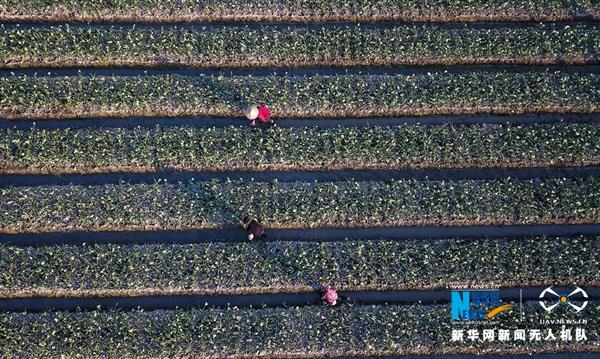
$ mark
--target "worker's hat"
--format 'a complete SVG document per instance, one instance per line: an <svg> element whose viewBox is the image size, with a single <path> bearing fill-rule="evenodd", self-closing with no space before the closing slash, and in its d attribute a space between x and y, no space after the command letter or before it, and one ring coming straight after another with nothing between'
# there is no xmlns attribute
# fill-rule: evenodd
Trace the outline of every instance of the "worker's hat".
<svg viewBox="0 0 600 359"><path fill-rule="evenodd" d="M247 108L246 106L245 113L246 117L250 120L254 120L258 117L259 113L258 107L256 106L248 106Z"/></svg>

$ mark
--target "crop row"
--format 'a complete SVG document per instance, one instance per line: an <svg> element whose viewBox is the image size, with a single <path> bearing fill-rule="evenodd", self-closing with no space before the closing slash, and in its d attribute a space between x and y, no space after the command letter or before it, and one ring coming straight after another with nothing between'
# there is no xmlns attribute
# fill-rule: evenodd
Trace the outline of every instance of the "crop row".
<svg viewBox="0 0 600 359"><path fill-rule="evenodd" d="M333 309L320 306L250 309L232 307L225 309L200 309L141 311L96 310L85 312L0 313L0 354L4 357L72 357L78 356L111 358L134 357L231 357L237 358L255 356L282 357L353 356L406 354L487 353L527 353L567 351L600 351L599 323L600 307L595 303L590 303L584 311L589 324L562 326L571 331L571 341L561 340L561 325L540 326L540 321L561 318L576 320L581 317L562 306L548 314L536 303L525 303L523 320L517 320L515 311L502 313L494 325L485 322L471 325L469 329L478 329L480 339L472 341L465 336L464 342L455 343L451 341L452 328L466 329L461 325L450 326L450 305L392 305L362 306L345 304ZM481 341L481 330L495 328L495 341ZM587 341L576 341L573 327L585 328ZM540 341L529 340L530 329L544 329ZM498 329L509 329L511 336L509 341L498 341ZM514 329L526 330L526 340L513 340ZM549 328L553 331L554 339L545 340Z"/></svg>
<svg viewBox="0 0 600 359"><path fill-rule="evenodd" d="M111 230L170 230L235 226L246 215L258 217L270 228L292 228L330 226L338 227L411 225L565 223L590 223L600 220L600 181L594 177L568 179L558 178L523 180L508 178L493 180L463 180L443 181L393 180L386 182L345 181L341 182L296 182L214 181L168 184L163 182L151 184L122 184L90 186L76 186L5 187L0 189L0 232L88 231Z"/></svg>
<svg viewBox="0 0 600 359"><path fill-rule="evenodd" d="M450 28L433 25L409 25L380 29L366 28L359 26L329 28L225 27L195 30L175 29L160 29L72 28L68 27L13 29L0 29L0 66L11 68L45 66L100 66L139 65L146 66L170 64L209 67L255 67L333 65L373 65L501 63L536 64L569 63L596 63L600 54L600 32L597 26L535 25L520 27L481 28L475 27Z"/></svg>
<svg viewBox="0 0 600 359"><path fill-rule="evenodd" d="M581 286L600 284L599 264L600 237L533 237L512 239L462 239L387 241L291 242L223 243L122 245L104 244L31 247L5 246L0 248L0 297L46 296L121 296L189 294L215 294L287 292L312 291L323 283L330 283L343 290L404 289L442 288L452 284L483 284L492 286L569 285L574 282Z"/></svg>
<svg viewBox="0 0 600 359"><path fill-rule="evenodd" d="M87 2L72 0L47 1L41 0L26 1L14 0L1 0L0 5L0 21L7 21L130 21L153 22L220 21L364 21L391 20L416 21L519 21L527 20L545 21L568 20L581 15L598 15L598 3L592 0L539 0L529 1L443 0L426 1L414 0L314 0L310 1L294 0L279 1L269 0L248 0L244 1L230 0L221 1L191 0L168 2L156 0L126 0L112 1L106 0Z"/></svg>
<svg viewBox="0 0 600 359"><path fill-rule="evenodd" d="M384 115L456 114L493 112L502 113L551 112L596 112L600 110L600 75L592 73L533 72L520 73L502 72L481 72L459 73L436 72L404 75L278 76L245 77L203 76L190 77L177 75L117 77L36 77L18 76L0 77L0 116L8 118L66 118L99 116L196 115L241 116L245 107L250 104L267 103L277 117L317 116L336 117Z"/></svg>
<svg viewBox="0 0 600 359"><path fill-rule="evenodd" d="M283 128L275 127L266 132L245 127L213 128L179 127L120 129L60 129L0 130L0 173L44 173L152 172L162 170L190 171L259 170L383 169L450 167L517 167L600 164L600 126L596 124L562 124L517 126L507 125L426 126L422 125L405 125L393 127Z"/></svg>

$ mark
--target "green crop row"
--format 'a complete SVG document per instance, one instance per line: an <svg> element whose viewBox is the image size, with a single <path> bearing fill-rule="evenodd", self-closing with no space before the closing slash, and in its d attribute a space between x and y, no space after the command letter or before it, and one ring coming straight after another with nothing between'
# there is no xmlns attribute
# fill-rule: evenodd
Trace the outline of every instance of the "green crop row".
<svg viewBox="0 0 600 359"><path fill-rule="evenodd" d="M0 66L11 67L60 66L78 66L161 65L170 64L215 67L231 66L248 67L330 65L444 64L497 63L551 64L556 63L593 63L598 61L600 50L600 32L598 26L535 25L518 28L513 27L485 28L472 27L450 28L433 25L409 25L380 29L364 28L359 25L321 29L264 27L258 28L238 27L202 28L198 30L172 29L115 29L58 27L54 28L0 29Z"/></svg>
<svg viewBox="0 0 600 359"><path fill-rule="evenodd" d="M567 179L559 178L524 180L509 178L494 180L461 180L445 181L393 180L386 182L365 182L348 180L343 182L296 182L214 181L168 184L163 182L151 184L125 184L89 186L62 186L6 187L0 189L0 232L136 230L211 228L235 225L246 215L258 217L269 227L291 228L328 226L343 227L361 226L473 224L577 223L597 222L600 218L600 181L594 177Z"/></svg>
<svg viewBox="0 0 600 359"><path fill-rule="evenodd" d="M384 169L438 167L515 167L569 165L587 165L600 163L600 126L596 124L565 124L519 126L505 125L432 126L406 125L393 127L283 128L274 127L267 132L246 127L212 128L180 127L120 129L62 129L0 130L0 173L82 173L127 171L144 172L163 170L183 171L349 169Z"/></svg>
<svg viewBox="0 0 600 359"><path fill-rule="evenodd" d="M532 1L512 0L499 1L481 0L432 0L428 1L416 0L313 0L309 1L295 0L278 1L274 0L230 0L218 1L196 0L171 1L147 0L108 0L92 1L60 0L56 1L38 0L23 1L17 0L1 0L0 5L0 21L132 21L155 22L194 21L325 21L329 20L360 21L389 20L420 21L516 21L529 20L544 21L567 20L577 15L598 15L598 3L591 0L536 0Z"/></svg>
<svg viewBox="0 0 600 359"><path fill-rule="evenodd" d="M459 73L436 72L407 75L278 76L244 77L203 76L189 77L177 75L116 77L35 77L20 76L0 77L0 116L8 118L64 118L97 116L196 115L243 116L243 110L248 104L267 103L277 117L314 116L338 117L384 115L456 114L493 112L502 113L549 112L600 112L600 75L591 73L533 72L520 73L500 72L481 72Z"/></svg>
<svg viewBox="0 0 600 359"><path fill-rule="evenodd" d="M526 353L568 351L600 351L599 325L600 307L591 302L584 311L588 325L566 325L572 336L571 341L563 341L560 335L561 325L540 325L540 320L556 319L575 320L582 317L562 306L551 313L546 312L536 303L525 303L523 320L518 320L515 311L502 313L494 325L485 322L472 324L469 329L478 329L480 339L475 341L465 338L463 342L451 342L452 328L467 331L463 326L450 324L450 305L388 305L366 306L344 304L332 309L320 306L250 309L232 307L225 309L199 309L143 311L118 311L114 310L82 312L0 313L0 354L4 357L95 357L112 358L135 357L243 357L256 356L305 358L319 356L334 356L453 353ZM547 336L548 328L553 331L555 339L534 341L513 339L514 329L526 330L543 329L542 338ZM481 330L495 328L495 341L481 341ZM510 341L498 341L498 329L511 329ZM588 340L575 340L574 327L584 328Z"/></svg>
<svg viewBox="0 0 600 359"><path fill-rule="evenodd" d="M296 242L221 243L124 245L104 244L31 247L8 246L0 247L0 293L1 297L40 296L81 296L171 294L249 293L311 291L323 283L330 283L343 290L433 288L472 283L502 286L553 285L577 283L581 286L600 284L599 264L600 237L534 237L511 239L460 239L385 241Z"/></svg>

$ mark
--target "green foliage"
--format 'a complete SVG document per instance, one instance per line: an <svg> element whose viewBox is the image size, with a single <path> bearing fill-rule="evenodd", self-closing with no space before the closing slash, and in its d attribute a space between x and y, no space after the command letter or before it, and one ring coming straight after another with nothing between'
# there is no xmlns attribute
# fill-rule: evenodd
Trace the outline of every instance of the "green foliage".
<svg viewBox="0 0 600 359"><path fill-rule="evenodd" d="M597 221L599 216L600 183L596 177L570 179L558 178L523 180L508 178L493 180L422 181L414 180L391 180L387 182L362 182L358 181L273 183L249 181L217 181L184 183L126 184L89 186L0 187L0 232L21 231L106 230L209 228L234 225L246 215L257 217L270 227L360 226L433 224L437 225L454 224L581 223Z"/></svg>
<svg viewBox="0 0 600 359"><path fill-rule="evenodd" d="M7 171L89 172L139 169L145 171L171 169L175 170L308 169L348 168L358 169L379 168L492 166L497 165L515 166L568 164L572 165L598 163L600 159L600 126L596 124L562 124L517 126L507 125L430 126L422 125L407 125L392 127L342 127L326 129L309 127L301 128L272 128L267 131L245 127L211 128L180 127L120 129L63 129L0 130L0 167Z"/></svg>
<svg viewBox="0 0 600 359"><path fill-rule="evenodd" d="M14 18L97 20L115 19L139 21L141 16L143 20L162 21L179 21L232 19L239 20L295 18L305 20L317 20L323 17L338 16L348 20L391 19L426 19L445 20L515 18L523 20L532 18L550 20L567 18L580 13L593 12L597 9L597 4L589 0L537 0L533 1L511 0L498 1L488 0L355 0L351 1L341 0L287 0L283 1L267 0L247 0L243 1L231 0L218 1L196 0L172 1L148 0L100 0L92 1L60 0L56 1L38 0L21 1L17 0L1 0L0 5L0 13L7 18Z"/></svg>
<svg viewBox="0 0 600 359"><path fill-rule="evenodd" d="M264 26L259 28L235 27L200 28L195 30L177 29L72 28L65 26L46 28L0 29L0 64L12 66L109 65L130 64L188 64L206 66L260 66L345 63L358 64L404 63L409 64L489 62L518 63L538 63L541 59L548 63L576 61L597 62L600 51L600 32L596 25L559 25L538 24L522 27L500 27L486 28L467 26L452 28L436 25L408 25L379 29L357 25L332 27L310 28Z"/></svg>
<svg viewBox="0 0 600 359"><path fill-rule="evenodd" d="M600 346L598 323L600 307L592 302L586 309L588 340L583 343L566 342L559 340L548 342L523 341L462 343L458 345L451 342L450 305L379 305L365 306L345 304L333 309L322 306L253 309L232 307L225 309L198 309L145 311L122 311L110 310L81 312L0 313L0 355L23 357L97 356L108 357L191 357L217 355L264 355L301 353L318 355L369 354L439 353L453 348L459 352L472 352L476 348L482 352L503 352L518 349L529 352L582 350L597 351ZM524 308L524 321L518 321L510 313L499 318L496 329L538 329L540 319L553 318L536 303L527 303ZM566 319L580 318L571 311L551 313ZM474 324L472 328L489 328L489 325ZM554 327L555 336L561 327Z"/></svg>
<svg viewBox="0 0 600 359"><path fill-rule="evenodd" d="M322 283L331 283L344 288L415 288L444 287L451 283L485 283L497 285L557 284L575 282L582 286L600 281L600 275L597 270L600 263L596 254L600 249L600 237L535 237L506 239L457 239L388 241L286 242L167 244L129 245L105 244L30 247L8 246L0 247L0 290L8 291L49 290L58 293L63 290L88 291L117 290L177 291L198 290L219 290L232 291L245 287L247 293L269 288L317 287Z"/></svg>
<svg viewBox="0 0 600 359"><path fill-rule="evenodd" d="M191 77L177 75L116 77L35 77L20 76L0 77L0 114L11 118L52 116L57 117L125 115L177 115L194 114L217 115L240 115L247 104L268 103L276 116L320 115L338 117L350 116L440 113L472 113L485 112L516 113L536 111L592 112L599 111L600 97L600 75L591 73L533 72L518 73L502 72L483 72L455 73L437 72L405 75L280 76L248 77L199 76Z"/></svg>

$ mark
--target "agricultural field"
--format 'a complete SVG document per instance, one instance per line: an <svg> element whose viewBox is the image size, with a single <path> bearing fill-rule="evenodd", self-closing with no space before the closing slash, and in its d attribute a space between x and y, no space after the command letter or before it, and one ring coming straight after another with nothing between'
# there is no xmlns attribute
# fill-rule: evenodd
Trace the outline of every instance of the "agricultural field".
<svg viewBox="0 0 600 359"><path fill-rule="evenodd" d="M3 66L10 68L38 66L125 66L182 65L208 67L278 67L301 66L403 65L500 63L513 64L597 64L600 47L600 28L595 25L551 25L541 24L523 28L509 26L489 28L459 26L450 28L438 25L402 25L386 28L376 28L358 25L317 28L268 26L258 28L240 27L218 27L194 29L145 29L58 27L45 28L1 29L0 54ZM265 51L263 39L269 39L269 49Z"/></svg>
<svg viewBox="0 0 600 359"><path fill-rule="evenodd" d="M45 247L33 247L5 246L0 248L0 292L6 296L19 297L33 294L48 296L90 296L168 294L192 292L198 294L235 294L291 292L309 292L313 286L326 282L336 283L343 290L366 290L444 288L449 283L467 281L498 284L503 286L538 285L553 280L560 284L568 284L573 280L599 285L595 270L600 262L595 253L600 250L598 237L533 237L517 238L409 240L403 241L383 240L367 241L305 242L225 243L221 242L184 244L94 244L83 246L68 245ZM561 269L577 264L571 272L560 275ZM558 254L563 251L576 253L566 258ZM518 256L505 256L505 252L522 254ZM240 272L239 268L246 265L248 272ZM468 269L459 269L464 263ZM485 250L486 256L477 255ZM462 254L468 259L465 264Z"/></svg>
<svg viewBox="0 0 600 359"><path fill-rule="evenodd" d="M196 356L205 354L238 356L248 353L278 357L295 356L308 357L307 353L319 353L340 356L361 353L368 355L443 353L465 352L470 353L526 353L530 351L555 350L547 344L534 343L528 347L524 344L483 342L460 348L446 338L448 306L416 304L406 305L341 306L333 319L329 309L316 306L284 308L244 309L235 308L219 309L193 309L170 311L106 311L18 314L4 314L0 316L0 323L12 336L0 338L3 347L10 347L20 356L58 356L75 351L86 357L99 352L117 356L123 352L149 356L169 357L175 355ZM547 318L547 314L538 308L529 308L531 313L520 327L534 327L540 319ZM586 344L577 343L568 349L580 351L597 348L600 344L596 338ZM590 315L597 317L599 309L597 305L589 308ZM419 325L427 325L428 331L415 330ZM58 339L50 333L60 331L63 335ZM510 328L510 323L501 322L503 328ZM30 342L41 343L33 348Z"/></svg>
<svg viewBox="0 0 600 359"><path fill-rule="evenodd" d="M600 126L589 123L557 123L559 124L503 125L478 124L457 126L451 124L435 126L415 125L322 128L316 127L272 128L269 132L249 131L243 127L207 128L178 126L150 128L117 129L65 129L49 130L32 128L27 130L0 129L0 148L3 154L0 163L6 173L60 173L152 172L160 170L187 171L225 171L261 169L268 170L322 170L367 169L502 167L510 168L547 167L578 164L585 166L600 165Z"/></svg>
<svg viewBox="0 0 600 359"><path fill-rule="evenodd" d="M201 75L195 76L170 75L112 76L10 76L0 78L0 93L11 95L0 98L0 115L8 119L43 119L48 117L65 119L99 117L163 116L235 116L241 114L247 103L268 103L276 115L282 118L322 116L330 118L417 115L480 114L484 113L517 114L541 112L558 113L600 113L600 74L541 70L521 72L497 71L493 70L453 73L446 70L426 73L364 75L244 76Z"/></svg>
<svg viewBox="0 0 600 359"><path fill-rule="evenodd" d="M267 0L256 0L244 1L228 0L217 2L211 2L203 0L184 0L176 2L165 2L157 0L130 0L82 2L71 0L61 0L53 1L35 0L24 2L16 0L1 0L0 7L1 13L0 18L4 21L75 21L107 22L124 21L153 22L159 23L203 21L208 22L231 21L280 21L303 22L338 21L383 21L387 20L447 22L454 21L565 21L583 17L597 19L600 11L599 5L594 0L536 0L528 1L510 0L506 1L468 0L433 0L424 2L417 0L355 0L350 2L342 0L325 1L321 0L310 1L294 0L279 1Z"/></svg>
<svg viewBox="0 0 600 359"><path fill-rule="evenodd" d="M161 1L155 0L33 1L0 0L0 358L317 358L421 356L444 359L455 355L551 355L560 359L600 353L600 5L595 0L337 0ZM245 217L261 222L267 235L250 237L241 224ZM336 305L329 305L322 289L328 284L340 293ZM266 105L274 123L261 123Z"/></svg>
<svg viewBox="0 0 600 359"><path fill-rule="evenodd" d="M87 186L44 186L3 188L0 195L4 207L0 217L0 230L6 233L72 231L131 230L185 230L233 226L244 216L260 218L263 223L271 228L393 226L416 225L568 223L592 223L600 219L600 209L597 205L600 182L594 177L572 179L562 178L523 180L507 178L492 180L460 180L440 181L418 180L303 182L212 181L183 183L127 184Z"/></svg>

